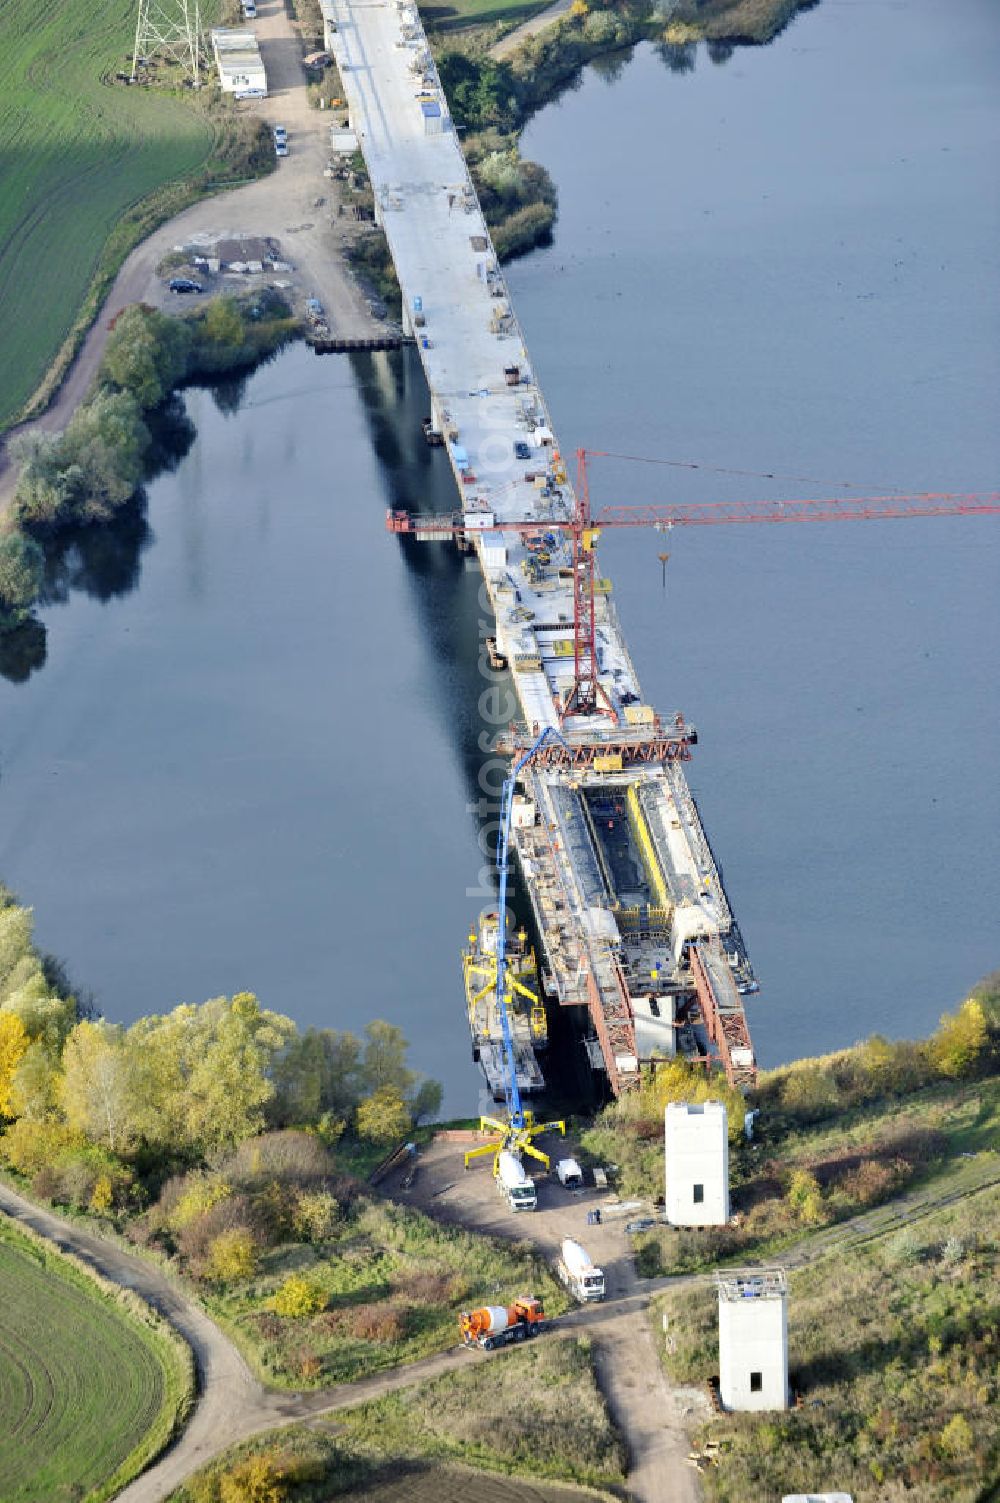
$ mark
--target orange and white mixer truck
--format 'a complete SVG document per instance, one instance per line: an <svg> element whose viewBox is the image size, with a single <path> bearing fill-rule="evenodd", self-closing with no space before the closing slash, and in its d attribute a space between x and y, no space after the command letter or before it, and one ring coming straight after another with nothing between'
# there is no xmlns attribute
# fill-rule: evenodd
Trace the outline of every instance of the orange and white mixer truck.
<svg viewBox="0 0 1000 1503"><path fill-rule="evenodd" d="M542 1302L535 1297L520 1297L509 1307L485 1307L461 1314L460 1325L463 1343L468 1346L476 1345L488 1350L532 1338L547 1328Z"/></svg>

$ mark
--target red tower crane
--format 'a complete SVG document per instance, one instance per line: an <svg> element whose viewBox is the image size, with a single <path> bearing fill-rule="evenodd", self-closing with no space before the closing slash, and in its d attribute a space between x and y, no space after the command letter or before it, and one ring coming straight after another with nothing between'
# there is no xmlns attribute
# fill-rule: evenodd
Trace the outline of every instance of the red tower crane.
<svg viewBox="0 0 1000 1503"><path fill-rule="evenodd" d="M591 506L587 461L588 457L621 457L583 448L577 449L578 473L572 516L567 520L553 519L500 520L487 510L437 514L416 514L403 510L389 510L386 525L389 532L414 535L431 542L474 532L514 532L529 534L563 531L571 534L574 608L574 678L562 707L561 718L605 714L617 723L618 713L599 682L596 650L594 546L601 530L607 527L651 527L662 532L689 526L893 519L958 515L967 516L1000 514L1000 492L982 493L936 492L780 500L624 505Z"/></svg>

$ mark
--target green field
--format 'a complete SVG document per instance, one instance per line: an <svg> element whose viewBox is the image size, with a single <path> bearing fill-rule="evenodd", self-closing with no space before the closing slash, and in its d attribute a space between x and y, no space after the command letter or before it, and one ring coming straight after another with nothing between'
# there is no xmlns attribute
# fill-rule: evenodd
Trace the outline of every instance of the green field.
<svg viewBox="0 0 1000 1503"><path fill-rule="evenodd" d="M128 209L166 183L197 170L212 150L213 134L205 114L176 99L144 89L102 83L123 67L132 43L136 0L81 0L45 6L34 0L5 0L0 7L0 324L5 358L0 366L0 432L34 392L77 318L111 232Z"/></svg>
<svg viewBox="0 0 1000 1503"><path fill-rule="evenodd" d="M109 1497L166 1443L186 1387L179 1357L160 1334L148 1331L122 1310L82 1272L54 1253L18 1234L5 1221L0 1224L0 1497L7 1503L58 1503L58 1499L95 1500Z"/></svg>

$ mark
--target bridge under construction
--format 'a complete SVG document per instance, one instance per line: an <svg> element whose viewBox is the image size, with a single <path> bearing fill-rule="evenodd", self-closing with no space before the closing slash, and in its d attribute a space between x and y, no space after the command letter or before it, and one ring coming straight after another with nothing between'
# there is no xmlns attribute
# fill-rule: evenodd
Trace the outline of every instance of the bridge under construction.
<svg viewBox="0 0 1000 1503"><path fill-rule="evenodd" d="M415 7L397 0L324 0L324 10L351 115L402 291L404 327L415 339L430 390L432 430L443 438L461 499L454 524L418 516L390 516L390 529L433 539L456 536L477 552L496 623L495 657L508 667L521 712L504 748L514 755L548 725L561 732L524 771L513 817L513 841L541 940L541 977L551 1005L586 1009L588 1053L616 1095L638 1079L642 1062L656 1056L717 1054L733 1082L752 1083L756 1065L741 998L757 986L682 768L697 735L679 714L664 719L645 703L606 581L597 571L592 536L572 527L580 505L532 367Z"/></svg>
<svg viewBox="0 0 1000 1503"><path fill-rule="evenodd" d="M549 1004L581 1010L590 1061L616 1095L638 1081L644 1062L676 1053L721 1063L731 1084L752 1085L757 1069L742 999L758 987L683 769L698 736L681 714L662 715L646 702L594 547L599 525L675 526L710 522L789 521L811 516L895 516L990 510L972 498L895 496L823 503L783 502L676 509L614 507L592 514L584 460L572 479L537 380L444 97L416 7L408 0L322 0L327 29L375 196L376 219L386 235L402 292L404 330L416 343L431 395L427 437L445 444L460 499L454 514L390 513L389 531L433 542L451 540L476 550L495 620L490 658L509 671L521 716L500 739L510 757L519 757L548 726L557 731L522 769L511 834L542 946L541 977Z"/></svg>

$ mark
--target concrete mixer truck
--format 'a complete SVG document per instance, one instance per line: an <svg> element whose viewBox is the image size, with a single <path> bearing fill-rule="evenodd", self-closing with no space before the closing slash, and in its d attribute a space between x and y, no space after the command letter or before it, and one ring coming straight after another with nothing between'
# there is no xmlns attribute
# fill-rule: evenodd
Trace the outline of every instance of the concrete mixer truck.
<svg viewBox="0 0 1000 1503"><path fill-rule="evenodd" d="M485 1307L460 1315L460 1326L463 1343L468 1346L475 1345L487 1350L522 1341L535 1336L547 1328L542 1302L534 1297L520 1297L509 1307Z"/></svg>
<svg viewBox="0 0 1000 1503"><path fill-rule="evenodd" d="M561 1245L561 1256L556 1266L561 1281L580 1302L590 1302L605 1299L605 1277L602 1269L595 1266L590 1256L580 1244L570 1239L565 1239Z"/></svg>

